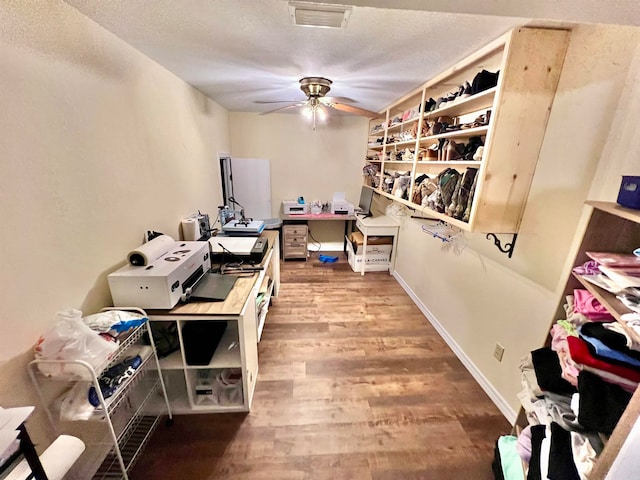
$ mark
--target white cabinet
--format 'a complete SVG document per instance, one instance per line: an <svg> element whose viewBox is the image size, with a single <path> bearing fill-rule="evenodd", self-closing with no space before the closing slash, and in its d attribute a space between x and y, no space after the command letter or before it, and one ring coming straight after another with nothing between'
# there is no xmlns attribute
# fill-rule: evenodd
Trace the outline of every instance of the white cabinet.
<svg viewBox="0 0 640 480"><path fill-rule="evenodd" d="M179 349L168 356L160 359L160 368L165 381L172 410L175 414L217 412L249 411L254 391L258 368L257 356L256 300L254 284L254 277L243 307L237 315L195 314L153 314L150 319L154 327L166 327L174 322L179 338ZM216 327L227 325L217 346L212 344L216 339ZM234 385L222 385L220 381L222 376L234 376ZM190 329L196 328L196 334L185 333ZM210 359L206 358L209 351L213 351ZM205 359L201 360L203 348Z"/></svg>
<svg viewBox="0 0 640 480"><path fill-rule="evenodd" d="M150 319L154 332L167 331L174 332L177 337L177 346L175 351L160 359L160 368L165 382L172 411L176 414L230 412L245 412L250 410L258 372L258 355L257 344L265 324L269 303L278 295L280 284L280 262L279 237L277 231L264 231L262 237L268 239L268 248L259 272L239 277L225 300L221 302L192 302L178 306L170 310L158 310L150 312ZM220 338L219 333L224 324L224 331Z"/></svg>
<svg viewBox="0 0 640 480"><path fill-rule="evenodd" d="M302 258L306 260L308 255L308 226L297 224L295 225L285 225L282 227L283 235L283 257L285 260L295 258L299 259Z"/></svg>
<svg viewBox="0 0 640 480"><path fill-rule="evenodd" d="M358 216L356 220L356 227L363 235L363 244L361 253L353 251L353 246L348 241L348 254L349 262L355 271L360 271L362 276L367 271L375 271L388 270L391 274L394 268L397 240L399 225L395 219L382 215L383 216L369 217L365 218ZM391 253L388 261L367 264L368 236L392 237Z"/></svg>
<svg viewBox="0 0 640 480"><path fill-rule="evenodd" d="M169 414L169 421L172 417L162 377L158 375L159 363L153 343L145 341L145 334L152 337L149 321L121 335L119 348L103 368L95 369L84 360L35 360L29 363L29 374L39 394L53 428L57 431L73 429L72 423L77 424L85 422L71 421L79 418L99 424L94 433L89 434L93 429L83 425L80 431L88 435L83 439L88 446L86 479L120 478L127 480L129 472L138 458L163 415ZM71 388L61 406L48 397L50 390L43 385L50 380L59 380L68 382ZM100 388L100 376L125 369L127 374L119 375L109 395ZM43 376L41 371L50 372L55 369L69 373L48 377ZM146 316L145 312L139 309L118 308L121 310L134 310ZM86 400L93 397L96 405L94 409ZM77 398L72 395L75 390L80 394ZM125 363L132 368L121 368ZM85 400L74 402L78 398ZM62 408L64 415L59 414Z"/></svg>
<svg viewBox="0 0 640 480"><path fill-rule="evenodd" d="M278 297L280 285L280 242L275 240L272 248L269 249L263 261L264 268L260 273L255 287L256 305L256 334L258 343L260 341L265 324L268 311L273 299Z"/></svg>

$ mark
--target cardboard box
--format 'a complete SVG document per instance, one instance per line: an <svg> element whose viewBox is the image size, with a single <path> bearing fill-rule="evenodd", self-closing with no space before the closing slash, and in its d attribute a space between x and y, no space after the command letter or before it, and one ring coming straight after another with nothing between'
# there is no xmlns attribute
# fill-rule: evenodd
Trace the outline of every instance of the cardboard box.
<svg viewBox="0 0 640 480"><path fill-rule="evenodd" d="M393 241L393 237L389 236L367 236L367 254L390 253L391 251ZM349 242L352 246L355 253L357 254L361 254L362 247L364 243L364 235L359 231L350 233L349 238ZM373 247L379 247L377 248L371 248Z"/></svg>
<svg viewBox="0 0 640 480"><path fill-rule="evenodd" d="M385 271L389 270L390 265L391 249L392 245L367 245L366 265L365 272L376 271ZM362 271L363 261L363 256L354 252L353 243L349 241L347 244L347 253L348 261L353 271L359 273ZM360 250L362 250L362 246L360 246Z"/></svg>

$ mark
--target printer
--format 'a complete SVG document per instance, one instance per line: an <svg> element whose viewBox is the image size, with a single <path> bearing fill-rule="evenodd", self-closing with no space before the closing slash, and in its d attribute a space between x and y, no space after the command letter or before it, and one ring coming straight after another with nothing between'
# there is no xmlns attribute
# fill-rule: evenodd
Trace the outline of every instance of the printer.
<svg viewBox="0 0 640 480"><path fill-rule="evenodd" d="M282 200L282 207L284 215L309 214L309 204L303 203L298 202L300 201L292 200Z"/></svg>
<svg viewBox="0 0 640 480"><path fill-rule="evenodd" d="M260 264L262 261L268 249L268 242L266 238L260 237L259 238L242 236L218 236L209 239L211 255L211 261L214 266L224 260L228 262L235 262L239 260L251 264Z"/></svg>
<svg viewBox="0 0 640 480"><path fill-rule="evenodd" d="M172 309L180 300L186 301L198 282L211 268L210 260L209 243L200 241L186 241L169 243L167 251L156 258L151 259L140 266L129 264L108 275L108 281L114 305L118 307L129 306L135 306L147 309Z"/></svg>
<svg viewBox="0 0 640 480"><path fill-rule="evenodd" d="M345 200L345 192L335 192L332 200L330 204L331 212L333 214L338 214L342 215L353 216L355 209L353 204Z"/></svg>

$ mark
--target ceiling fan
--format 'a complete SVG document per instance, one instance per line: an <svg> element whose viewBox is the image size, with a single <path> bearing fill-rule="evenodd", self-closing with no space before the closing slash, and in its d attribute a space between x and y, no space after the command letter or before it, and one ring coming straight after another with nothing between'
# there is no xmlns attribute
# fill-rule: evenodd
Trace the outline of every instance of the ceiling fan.
<svg viewBox="0 0 640 480"><path fill-rule="evenodd" d="M299 80L300 88L307 97L306 101L295 100L283 101L256 101L256 103L266 104L279 103L285 103L289 104L276 109L261 113L261 115L282 111L293 108L304 107L303 113L310 115L313 119L313 128L315 129L316 114L322 116L326 114L324 107L330 108L354 114L372 118L378 115L375 112L359 108L349 104L355 101L344 97L330 97L324 96L329 92L333 82L327 78L321 77L305 77Z"/></svg>

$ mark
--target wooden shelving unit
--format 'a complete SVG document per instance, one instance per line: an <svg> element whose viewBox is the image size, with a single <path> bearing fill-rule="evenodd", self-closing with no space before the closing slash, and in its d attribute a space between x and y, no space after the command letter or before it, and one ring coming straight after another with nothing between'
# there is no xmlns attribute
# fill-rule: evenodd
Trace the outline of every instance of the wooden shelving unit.
<svg viewBox="0 0 640 480"><path fill-rule="evenodd" d="M582 240L570 270L566 275L566 281L562 298L552 322L553 325L557 320L567 318L564 310L565 296L573 294L574 289L585 288L595 296L616 320L620 321L620 316L631 311L613 294L572 273L574 267L582 265L590 259L586 253L587 251L628 253L637 248L640 237L640 211L622 207L614 203L604 202L587 202L588 207L592 207L589 220L582 235ZM589 478L593 480L604 479L633 426L640 416L640 388L634 394L628 406L610 437ZM635 340L640 340L640 336L634 331L626 326L624 322L619 322ZM524 416L522 410L519 416L519 422L523 422ZM547 345L551 341L547 337Z"/></svg>
<svg viewBox="0 0 640 480"><path fill-rule="evenodd" d="M464 230L490 233L516 233L519 227L569 40L569 31L519 27L459 62L392 104L371 121L367 145L367 162L384 173L374 187L377 193L423 212L427 216L446 221ZM434 178L447 168L453 168L462 173L468 168L478 168L476 186L468 221L452 218L446 214L412 202L416 178L424 174ZM439 161L422 159L421 151L445 138L464 144L469 138L480 136L485 144L482 159L478 161ZM424 112L425 101L446 96L458 86L472 81L479 71L500 72L497 86L451 102L442 103L436 110ZM469 124L487 111L491 112L488 124L428 136L426 126L443 116L452 117L455 125ZM404 174L410 178L410 186L404 199L385 188L384 174L393 176ZM396 159L396 154L408 148L414 153L410 161ZM413 132L415 138L409 140L389 141L399 137L402 132ZM391 121L416 110L420 113L396 124Z"/></svg>

